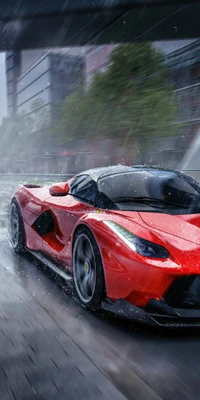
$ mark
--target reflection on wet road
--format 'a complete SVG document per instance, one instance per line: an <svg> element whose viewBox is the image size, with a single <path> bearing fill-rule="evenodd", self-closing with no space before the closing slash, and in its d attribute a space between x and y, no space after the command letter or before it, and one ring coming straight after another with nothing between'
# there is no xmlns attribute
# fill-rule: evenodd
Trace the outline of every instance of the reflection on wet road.
<svg viewBox="0 0 200 400"><path fill-rule="evenodd" d="M168 400L174 399L178 400L199 399L200 385L199 377L200 373L200 338L198 332L184 332L150 331L146 328L138 328L125 324L121 321L102 314L85 311L78 303L71 287L66 285L63 281L59 281L36 260L31 256L18 256L14 254L10 246L6 229L1 229L0 240L0 255L1 263L36 301L41 305L56 322L72 339L94 364L99 368L128 399L141 400L157 400L161 399Z"/></svg>

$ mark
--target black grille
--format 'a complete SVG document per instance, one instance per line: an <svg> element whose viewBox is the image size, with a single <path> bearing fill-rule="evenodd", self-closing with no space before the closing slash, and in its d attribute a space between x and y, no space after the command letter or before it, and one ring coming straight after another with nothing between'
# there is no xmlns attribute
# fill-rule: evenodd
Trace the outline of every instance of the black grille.
<svg viewBox="0 0 200 400"><path fill-rule="evenodd" d="M200 275L185 275L187 276L182 276L176 279L172 285L169 289L164 298L164 301L169 305L173 307L180 308L200 308Z"/></svg>

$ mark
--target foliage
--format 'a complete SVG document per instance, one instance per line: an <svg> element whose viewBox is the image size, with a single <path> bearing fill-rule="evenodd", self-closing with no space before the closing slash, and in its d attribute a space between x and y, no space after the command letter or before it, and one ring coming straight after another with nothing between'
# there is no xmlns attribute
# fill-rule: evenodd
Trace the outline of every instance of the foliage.
<svg viewBox="0 0 200 400"><path fill-rule="evenodd" d="M32 132L40 131L44 129L49 127L50 123L50 119L51 115L50 114L50 110L49 106L45 105L44 101L40 98L31 103L30 109L30 113L31 113L29 117L31 120L31 128Z"/></svg>
<svg viewBox="0 0 200 400"><path fill-rule="evenodd" d="M96 74L92 83L88 90L83 93L79 92L75 93L68 97L64 103L61 117L58 129L64 140L71 138L90 136L99 136L127 138L138 138L150 135L162 136L174 133L174 127L172 124L175 118L176 110L173 100L173 86L168 83L168 72L165 66L161 53L148 43L121 44L111 53L109 66L106 72Z"/></svg>

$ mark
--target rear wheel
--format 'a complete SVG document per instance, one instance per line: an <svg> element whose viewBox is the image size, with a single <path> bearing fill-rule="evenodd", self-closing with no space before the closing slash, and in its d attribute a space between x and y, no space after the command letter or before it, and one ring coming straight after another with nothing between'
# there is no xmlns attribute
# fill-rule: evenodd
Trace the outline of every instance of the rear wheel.
<svg viewBox="0 0 200 400"><path fill-rule="evenodd" d="M25 253L26 249L25 248L25 236L23 222L19 205L16 199L13 199L11 203L10 212L10 228L11 240L14 251L18 254Z"/></svg>
<svg viewBox="0 0 200 400"><path fill-rule="evenodd" d="M78 231L75 236L73 250L73 273L75 289L82 304L86 307L95 309L99 307L105 295L105 286L103 268L102 264L101 257L97 244L91 232L85 227L81 227Z"/></svg>

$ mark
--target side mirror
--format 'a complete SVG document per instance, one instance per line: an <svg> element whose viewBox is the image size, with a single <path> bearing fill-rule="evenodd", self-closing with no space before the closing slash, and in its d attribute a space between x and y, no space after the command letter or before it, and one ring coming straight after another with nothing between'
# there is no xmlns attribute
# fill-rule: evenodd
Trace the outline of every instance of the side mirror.
<svg viewBox="0 0 200 400"><path fill-rule="evenodd" d="M49 192L51 196L65 196L67 195L69 191L69 187L68 183L62 182L60 183L55 184L51 186L50 185Z"/></svg>

